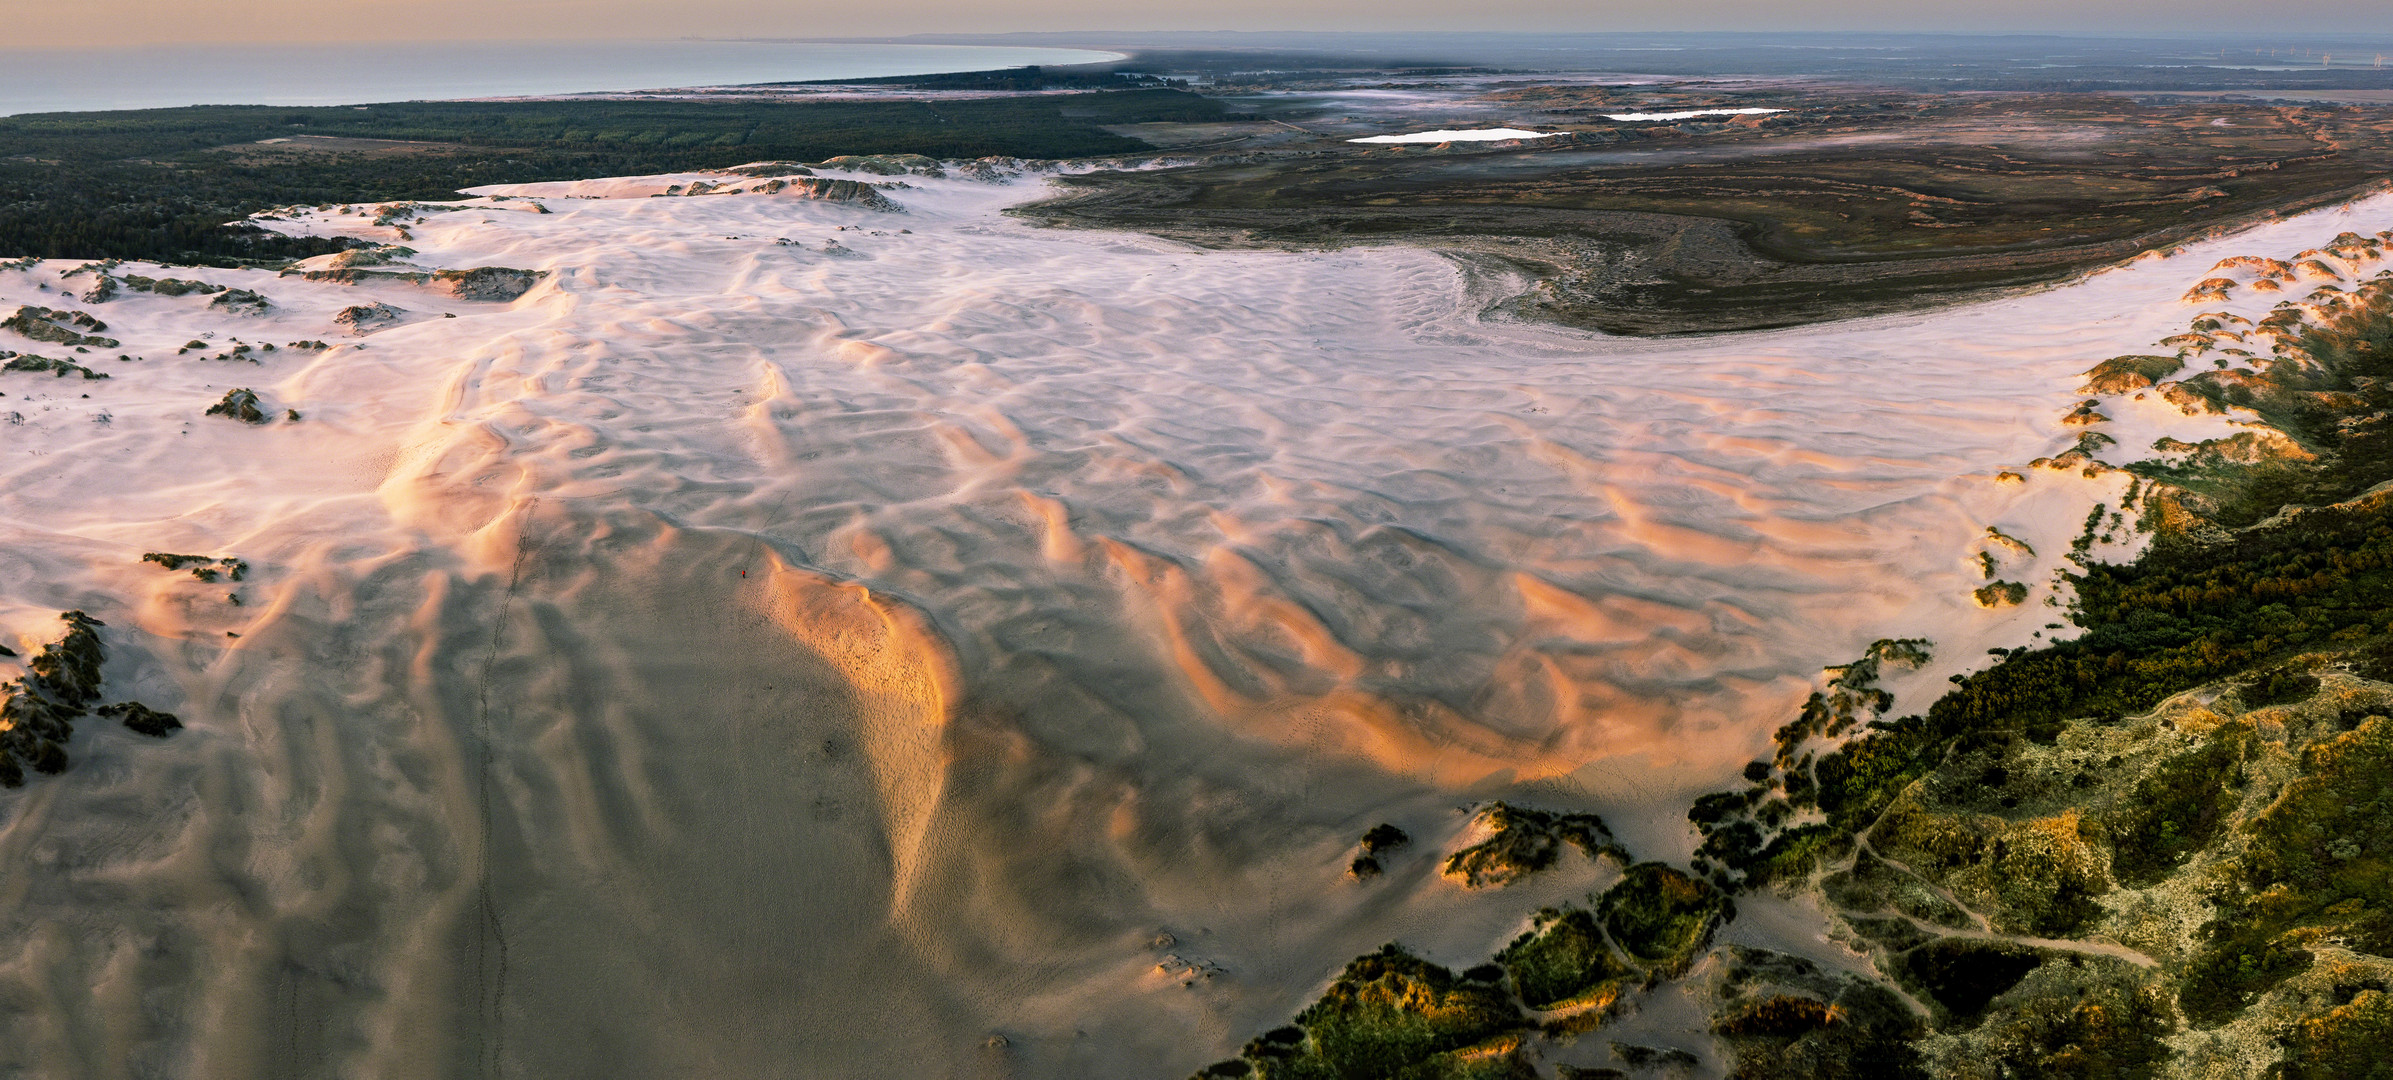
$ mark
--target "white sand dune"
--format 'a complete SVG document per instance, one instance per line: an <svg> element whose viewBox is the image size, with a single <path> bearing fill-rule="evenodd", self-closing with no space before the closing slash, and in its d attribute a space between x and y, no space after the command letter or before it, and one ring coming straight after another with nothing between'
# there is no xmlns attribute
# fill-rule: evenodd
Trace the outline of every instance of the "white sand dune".
<svg viewBox="0 0 2393 1080"><path fill-rule="evenodd" d="M1747 107L1735 108L1700 109L1660 112L1636 112L1617 114L1604 114L1606 119L1624 122L1642 122L1671 121L1711 116L1767 115L1788 111L1780 108Z"/></svg>
<svg viewBox="0 0 2393 1080"><path fill-rule="evenodd" d="M1545 133L1513 128L1488 128L1482 129L1435 130L1347 139L1351 143L1384 144L1466 142L1473 141L1497 141L1548 138L1557 133Z"/></svg>
<svg viewBox="0 0 2393 1080"><path fill-rule="evenodd" d="M1605 813L1640 854L1683 856L1687 797L1728 782L1831 664L1885 635L1929 633L1940 660L1905 683L1905 705L2051 620L2048 580L2090 505L2124 482L2044 469L2004 485L1993 474L2067 446L2078 371L2184 328L2179 293L2226 249L2289 250L2393 210L2387 201L2313 215L2043 294L1932 314L1777 333L1652 343L1477 321L1452 265L1401 247L1307 254L1201 252L1135 236L1038 230L999 215L1036 185L912 179L901 215L772 195L645 198L683 176L517 189L548 204L480 203L410 225L424 266L521 266L550 276L510 305L245 272L139 269L257 289L275 303L263 317L214 313L200 295L66 303L57 262L0 274L0 302L92 310L125 346L75 357L111 380L0 373L0 642L44 641L69 606L109 621L111 692L179 712L189 729L162 743L87 721L70 771L0 798L0 1070L47 1076L1176 1076L1297 1009L1346 958L1399 938L1450 962L1481 958L1538 905L1590 887L1583 865L1496 895L1465 894L1433 873L1471 800L1498 795ZM1988 524L2034 545L2004 575L2036 586L2023 608L1978 610L1972 557ZM255 567L240 596L136 561L147 550L239 555ZM1384 819L1419 838L1367 885L1342 878L1357 835ZM200 413L232 386L256 388L278 419L256 428ZM410 312L400 326L349 337L334 313L376 300ZM283 227L390 239L362 217L324 214ZM337 346L207 361L233 339Z"/></svg>

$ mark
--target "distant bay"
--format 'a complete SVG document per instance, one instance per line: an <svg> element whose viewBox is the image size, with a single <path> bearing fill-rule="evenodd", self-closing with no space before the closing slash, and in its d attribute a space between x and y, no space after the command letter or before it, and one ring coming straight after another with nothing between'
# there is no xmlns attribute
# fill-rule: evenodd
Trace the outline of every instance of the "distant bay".
<svg viewBox="0 0 2393 1080"><path fill-rule="evenodd" d="M554 42L254 44L43 50L0 50L0 114L175 107L202 104L331 105L393 101L576 93L875 77L1103 62L1119 54L1076 49L895 44L855 44L684 40L657 42Z"/></svg>

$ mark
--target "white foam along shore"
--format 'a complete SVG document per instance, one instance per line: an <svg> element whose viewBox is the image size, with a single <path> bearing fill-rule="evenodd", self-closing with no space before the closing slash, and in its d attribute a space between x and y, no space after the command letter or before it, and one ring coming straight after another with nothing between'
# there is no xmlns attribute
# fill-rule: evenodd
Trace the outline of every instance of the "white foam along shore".
<svg viewBox="0 0 2393 1080"><path fill-rule="evenodd" d="M520 300L478 303L415 284L124 264L112 274L202 279L268 296L263 313L133 289L95 305L59 261L0 271L0 304L91 311L122 345L85 353L9 338L6 348L73 358L111 379L0 372L0 639L26 654L73 607L106 620L111 692L180 714L188 728L163 743L88 721L68 772L0 796L0 1069L64 1072L625 1075L921 1072L1059 1077L1184 1074L1284 1020L1347 959L1397 939L1449 963L1483 959L1533 910L1599 883L1580 862L1489 898L1434 874L1471 801L1500 795L1605 814L1640 856L1683 857L1689 797L1727 784L1800 704L1820 669L1894 633L1936 637L1939 662L1904 686L1909 709L1955 672L2055 621L2049 583L2093 501L2116 501L2123 477L2015 467L2069 445L2078 371L2184 329L2184 287L2222 254L2289 251L2389 217L2385 199L2308 215L2044 293L1927 314L1752 335L1642 343L1476 319L1463 277L1436 254L1398 246L1304 253L1202 251L1140 236L1039 229L1000 214L1040 185L910 176L893 214L714 174L500 188L409 222L407 265L544 271ZM1988 525L2034 549L2001 556L2028 603L1983 611L1970 598ZM1343 878L1356 836L1385 820L1417 838L1367 886ZM242 557L253 569L236 589L140 562L148 550ZM303 211L269 227L397 241L365 212ZM274 419L252 426L202 412L233 387L255 389ZM378 302L397 312L353 334L341 311Z"/></svg>
<svg viewBox="0 0 2393 1080"><path fill-rule="evenodd" d="M1394 144L1493 141L1548 138L1557 133L1544 133L1512 128L1491 128L1487 129L1441 130L1348 139L1349 143Z"/></svg>

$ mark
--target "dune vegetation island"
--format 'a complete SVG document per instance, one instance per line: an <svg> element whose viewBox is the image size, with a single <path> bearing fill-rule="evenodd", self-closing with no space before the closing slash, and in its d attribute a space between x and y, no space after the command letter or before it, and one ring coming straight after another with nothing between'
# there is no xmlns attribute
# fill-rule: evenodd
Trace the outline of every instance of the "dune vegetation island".
<svg viewBox="0 0 2393 1080"><path fill-rule="evenodd" d="M1702 842L1685 870L1641 863L1585 905L1527 912L1519 940L1461 975L1391 945L1346 967L1317 1003L1198 1077L1586 1078L1657 1074L1654 1048L1597 1040L1640 1007L1635 990L1666 987L1707 1012L1711 1046L1674 1048L1684 1061L1741 1078L2273 1077L2306 1080L2374 1075L2393 1025L2393 553L2393 270L2382 269L2389 235L2343 234L2311 254L2313 299L2278 302L2255 319L2203 310L2171 355L2120 356L2086 372L2093 405L2122 414L2145 405L2237 415L2249 430L2193 444L2163 437L2151 450L2043 459L2041 468L2132 473L2123 505L2150 543L2131 563L2072 558L2066 616L2076 635L2040 647L2003 649L1918 715L1894 717L1880 678L1931 659L1930 639L1887 640L1834 669L1737 788L1702 797L1687 814ZM1794 906L1847 965L1713 938L1739 901ZM2222 327L2268 323L2264 351L2219 355ZM2220 272L2293 277L2295 261L2228 260ZM1536 860L1515 860L1510 877L1472 876L1464 884L1497 887L1536 871ZM1536 824L1552 816L1497 806L1494 820Z"/></svg>
<svg viewBox="0 0 2393 1080"><path fill-rule="evenodd" d="M81 611L66 611L58 616L67 626L62 636L27 657L0 645L0 663L23 666L19 677L0 684L0 788L23 787L27 768L48 776L64 772L70 764L66 746L73 738L76 721L95 711L102 717L121 720L126 728L148 737L166 737L182 726L175 716L134 701L100 704L105 688L102 669L107 653L99 633L106 625Z"/></svg>

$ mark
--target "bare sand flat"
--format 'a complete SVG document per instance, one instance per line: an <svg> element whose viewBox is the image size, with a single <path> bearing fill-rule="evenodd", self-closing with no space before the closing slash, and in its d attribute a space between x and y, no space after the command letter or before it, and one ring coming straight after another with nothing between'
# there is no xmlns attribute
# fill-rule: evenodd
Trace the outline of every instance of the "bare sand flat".
<svg viewBox="0 0 2393 1080"><path fill-rule="evenodd" d="M0 798L0 1069L45 1076L1179 1076L1288 1017L1348 958L1396 938L1449 963L1483 957L1537 907L1600 883L1584 862L1495 895L1465 892L1434 873L1476 799L1601 812L1640 856L1683 858L1686 803L1763 751L1819 674L1883 636L1934 636L1937 662L1897 683L1904 708L2053 621L2051 577L2095 502L2117 503L2126 478L2024 466L2069 447L2080 371L2185 329L2184 290L2219 258L2393 226L2393 200L2323 211L2043 293L1940 313L1661 343L1483 320L1467 276L1427 251L1207 252L1131 235L1039 229L1000 215L1041 183L909 178L893 213L781 193L648 198L700 176L511 188L408 223L409 266L544 271L521 299L474 302L423 285L125 265L113 273L198 278L268 296L262 314L138 290L86 304L63 262L0 271L0 313L28 304L92 312L122 346L83 353L0 335L0 348L72 358L110 379L0 373L0 641L27 652L69 607L107 620L113 691L179 713L188 729L159 744L92 721L76 736L75 767ZM2024 605L1984 610L1971 598L1989 525L2032 546L2003 570L2031 587ZM139 562L146 550L238 555L254 568L236 589ZM2158 401L2117 423L2137 440L2230 433L2233 417L2185 418ZM1344 877L1357 836L1384 820L1416 837L1374 882ZM395 241L368 213L306 212L274 227ZM202 413L231 388L254 388L272 419L256 426ZM398 313L353 331L342 310L377 302Z"/></svg>

